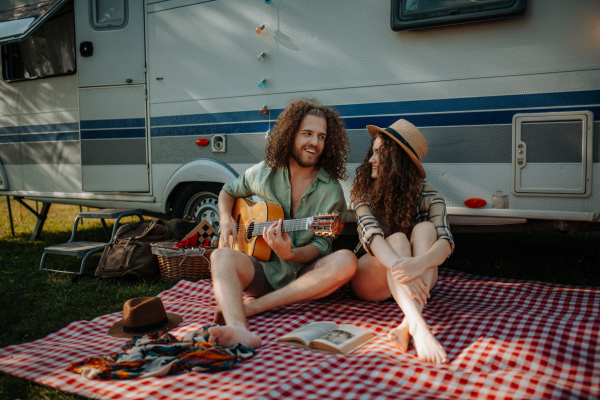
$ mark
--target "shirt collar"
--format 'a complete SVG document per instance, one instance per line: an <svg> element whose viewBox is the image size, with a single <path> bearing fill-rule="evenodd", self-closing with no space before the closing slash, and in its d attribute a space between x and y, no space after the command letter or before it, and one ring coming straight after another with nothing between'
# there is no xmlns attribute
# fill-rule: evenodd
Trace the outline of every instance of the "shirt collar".
<svg viewBox="0 0 600 400"><path fill-rule="evenodd" d="M330 175L329 175L323 167L320 167L319 171L316 177L317 178L326 183L329 183L331 179Z"/></svg>
<svg viewBox="0 0 600 400"><path fill-rule="evenodd" d="M317 178L325 183L329 183L330 182L332 178L324 168L325 167L320 167L320 168L316 176L316 178ZM290 167L286 166L281 169L284 173L285 175L289 177L289 168Z"/></svg>

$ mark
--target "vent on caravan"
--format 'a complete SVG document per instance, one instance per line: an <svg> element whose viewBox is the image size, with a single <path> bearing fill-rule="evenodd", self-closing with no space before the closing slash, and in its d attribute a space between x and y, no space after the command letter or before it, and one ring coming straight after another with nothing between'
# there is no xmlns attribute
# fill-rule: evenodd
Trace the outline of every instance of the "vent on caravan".
<svg viewBox="0 0 600 400"><path fill-rule="evenodd" d="M592 171L592 163L593 113L586 111L569 112L517 114L513 117L512 158L512 168L513 172L512 191L515 196L535 196L586 197L591 195Z"/></svg>

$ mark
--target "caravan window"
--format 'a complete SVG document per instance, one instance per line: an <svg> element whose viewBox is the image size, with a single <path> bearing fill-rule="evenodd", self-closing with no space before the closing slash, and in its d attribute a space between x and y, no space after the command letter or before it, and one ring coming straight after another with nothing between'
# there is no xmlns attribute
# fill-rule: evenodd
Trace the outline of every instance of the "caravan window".
<svg viewBox="0 0 600 400"><path fill-rule="evenodd" d="M97 30L121 29L127 24L127 0L90 0L92 4L90 8L92 11L91 19L92 27Z"/></svg>
<svg viewBox="0 0 600 400"><path fill-rule="evenodd" d="M69 2L53 14L51 18L46 21L24 40L15 43L3 44L1 50L3 80L9 82L37 78L42 78L75 73L75 55L74 20L73 3Z"/></svg>
<svg viewBox="0 0 600 400"><path fill-rule="evenodd" d="M395 31L417 29L494 19L505 18L523 13L526 9L526 0L392 0L391 28Z"/></svg>

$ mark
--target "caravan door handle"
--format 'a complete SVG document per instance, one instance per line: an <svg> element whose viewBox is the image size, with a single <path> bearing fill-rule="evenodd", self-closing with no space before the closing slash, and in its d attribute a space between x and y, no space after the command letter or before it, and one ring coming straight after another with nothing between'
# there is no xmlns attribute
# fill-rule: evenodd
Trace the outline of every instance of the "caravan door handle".
<svg viewBox="0 0 600 400"><path fill-rule="evenodd" d="M93 46L92 42L88 41L85 41L80 43L80 53L82 57L89 57L93 55Z"/></svg>
<svg viewBox="0 0 600 400"><path fill-rule="evenodd" d="M517 146L517 150L516 159L517 163L520 167L524 167L526 164L526 145L524 142L520 142Z"/></svg>

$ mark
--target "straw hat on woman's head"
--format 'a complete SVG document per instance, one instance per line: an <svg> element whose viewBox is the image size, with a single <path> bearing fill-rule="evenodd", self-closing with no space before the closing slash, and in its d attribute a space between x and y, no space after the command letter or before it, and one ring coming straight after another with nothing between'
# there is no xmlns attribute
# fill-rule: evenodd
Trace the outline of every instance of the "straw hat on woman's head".
<svg viewBox="0 0 600 400"><path fill-rule="evenodd" d="M394 140L406 153L411 159L417 167L421 178L425 178L426 175L423 167L419 161L424 157L428 150L428 145L425 138L418 128L411 123L403 119L399 119L390 126L384 129L378 127L373 125L368 125L367 130L374 139L377 134L383 134L388 136Z"/></svg>

